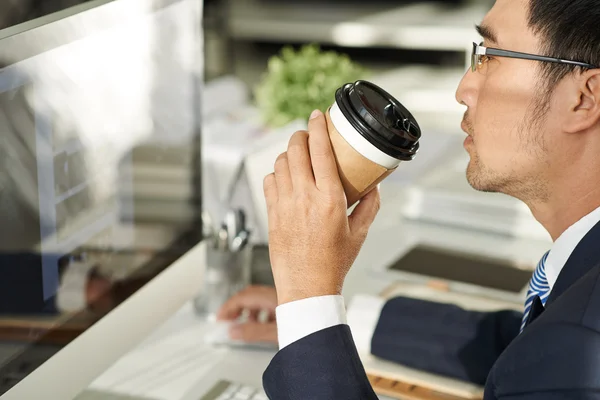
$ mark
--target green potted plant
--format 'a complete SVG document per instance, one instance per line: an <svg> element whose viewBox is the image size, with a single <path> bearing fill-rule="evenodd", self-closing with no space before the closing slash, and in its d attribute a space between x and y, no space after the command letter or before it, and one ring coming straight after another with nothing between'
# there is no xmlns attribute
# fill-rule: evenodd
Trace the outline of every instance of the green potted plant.
<svg viewBox="0 0 600 400"><path fill-rule="evenodd" d="M364 78L367 73L366 69L351 60L348 56L332 51L322 51L318 45L306 45L296 51L291 47L286 47L277 55L270 58L266 74L255 90L256 101L265 122L270 127L279 127L297 119L307 118L314 109L326 110L335 101L335 91L344 84Z"/></svg>

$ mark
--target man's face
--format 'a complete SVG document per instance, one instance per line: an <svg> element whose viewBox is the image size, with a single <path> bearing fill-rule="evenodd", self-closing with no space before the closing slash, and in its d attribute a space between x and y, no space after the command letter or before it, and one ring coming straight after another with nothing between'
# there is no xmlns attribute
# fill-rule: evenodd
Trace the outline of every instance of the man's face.
<svg viewBox="0 0 600 400"><path fill-rule="evenodd" d="M540 75L541 71L538 62L525 60L495 57L483 63L476 72L468 71L461 82L457 92L457 100L468 107L462 127L469 135L465 142L465 147L471 157L467 172L468 181L477 190L505 193L524 200L531 196L541 196L546 189L544 175L549 155L547 149L548 122L546 116L552 113L540 113L539 108L542 92ZM498 0L480 26L487 28L495 37L484 39L484 46L536 54L540 54L540 41L527 25L528 0Z"/></svg>

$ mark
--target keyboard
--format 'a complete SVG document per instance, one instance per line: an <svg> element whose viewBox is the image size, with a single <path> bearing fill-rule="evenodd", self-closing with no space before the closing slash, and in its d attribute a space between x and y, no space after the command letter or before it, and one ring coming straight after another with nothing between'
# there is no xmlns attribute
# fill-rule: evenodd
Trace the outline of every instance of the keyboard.
<svg viewBox="0 0 600 400"><path fill-rule="evenodd" d="M220 381L204 396L199 400L268 400L268 398L263 390L254 387L228 381Z"/></svg>

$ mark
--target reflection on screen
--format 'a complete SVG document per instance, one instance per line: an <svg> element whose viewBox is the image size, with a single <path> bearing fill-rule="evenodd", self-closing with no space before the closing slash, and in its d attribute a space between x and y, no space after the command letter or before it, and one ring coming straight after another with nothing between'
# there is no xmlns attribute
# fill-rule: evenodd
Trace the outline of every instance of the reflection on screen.
<svg viewBox="0 0 600 400"><path fill-rule="evenodd" d="M200 78L197 55L199 22L192 1L173 1L171 5L151 13L130 11L130 17L110 29L72 40L64 29L51 39L65 44L33 57L15 62L0 49L0 142L0 375L27 352L40 363L52 354L47 348L60 348L129 296L199 240L198 162L197 84ZM24 376L17 377L8 382L0 382L0 395Z"/></svg>

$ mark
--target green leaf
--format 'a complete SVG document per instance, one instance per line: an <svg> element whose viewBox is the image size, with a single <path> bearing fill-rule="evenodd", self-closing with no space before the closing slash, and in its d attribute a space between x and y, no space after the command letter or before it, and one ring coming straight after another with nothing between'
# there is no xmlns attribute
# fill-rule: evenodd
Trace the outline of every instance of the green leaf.
<svg viewBox="0 0 600 400"><path fill-rule="evenodd" d="M343 85L366 77L368 70L353 62L348 56L331 51L322 51L318 45L307 45L302 47L297 51L291 47L287 46L282 49L280 54L269 59L267 72L255 89L255 99L266 124L273 127L282 126L296 119L307 118L312 110L317 109L324 111L334 102L336 90Z"/></svg>

